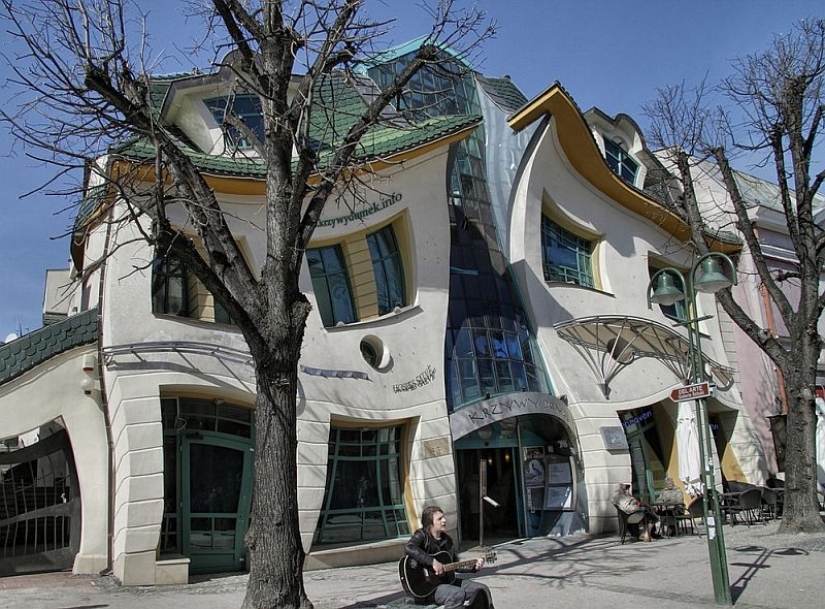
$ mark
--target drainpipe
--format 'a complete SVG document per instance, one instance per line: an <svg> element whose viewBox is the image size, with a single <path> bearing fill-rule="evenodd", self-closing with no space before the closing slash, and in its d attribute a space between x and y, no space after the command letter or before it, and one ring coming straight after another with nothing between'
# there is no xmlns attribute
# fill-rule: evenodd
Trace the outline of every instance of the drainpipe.
<svg viewBox="0 0 825 609"><path fill-rule="evenodd" d="M105 430L107 442L107 466L108 471L107 480L108 491L107 506L107 566L99 575L108 575L113 571L114 549L115 474L114 469L114 445L106 387L104 380L103 331L103 313L105 274L110 245L114 206L111 205L108 217L106 233L103 250L103 254L99 274L97 307L98 311L97 319L98 331L97 356L97 372L100 385L100 394L101 406L104 417Z"/></svg>

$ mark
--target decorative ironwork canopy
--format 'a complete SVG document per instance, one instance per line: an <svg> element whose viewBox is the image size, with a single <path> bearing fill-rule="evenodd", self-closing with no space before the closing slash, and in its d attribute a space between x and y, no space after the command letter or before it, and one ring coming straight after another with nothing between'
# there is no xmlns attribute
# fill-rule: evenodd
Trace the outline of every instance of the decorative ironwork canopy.
<svg viewBox="0 0 825 609"><path fill-rule="evenodd" d="M610 390L609 385L619 372L639 358L650 357L658 359L684 383L692 378L688 339L675 330L660 323L647 319L628 316L591 316L566 321L554 325L558 335L572 345L583 358L593 372L605 397L609 397ZM724 390L731 386L733 379L732 370L704 356L704 362L711 372L704 375L709 379L715 381L719 389Z"/></svg>

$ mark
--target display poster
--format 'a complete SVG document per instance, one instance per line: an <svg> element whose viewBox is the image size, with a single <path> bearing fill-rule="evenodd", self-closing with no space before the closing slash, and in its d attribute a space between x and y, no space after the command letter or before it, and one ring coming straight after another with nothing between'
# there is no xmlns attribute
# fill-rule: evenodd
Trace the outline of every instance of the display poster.
<svg viewBox="0 0 825 609"><path fill-rule="evenodd" d="M543 510L566 510L573 509L573 504L575 493L575 484L571 459L565 455L547 454L544 459L546 478L543 501Z"/></svg>
<svg viewBox="0 0 825 609"><path fill-rule="evenodd" d="M546 479L546 475L544 459L544 451L542 447L536 448L524 448L524 460L523 464L524 470L524 479L526 487L544 487Z"/></svg>
<svg viewBox="0 0 825 609"><path fill-rule="evenodd" d="M572 487L568 486L552 486L547 488L545 495L544 509L549 510L562 510L572 508Z"/></svg>

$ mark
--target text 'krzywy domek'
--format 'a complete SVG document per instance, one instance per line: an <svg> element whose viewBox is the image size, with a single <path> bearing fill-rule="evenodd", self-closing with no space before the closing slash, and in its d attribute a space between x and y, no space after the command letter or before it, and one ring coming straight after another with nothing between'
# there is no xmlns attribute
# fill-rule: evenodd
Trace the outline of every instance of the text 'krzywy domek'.
<svg viewBox="0 0 825 609"><path fill-rule="evenodd" d="M509 79L485 77L454 57L452 70L423 70L396 109L404 119L377 128L363 140L364 154L375 161L358 185L328 204L306 252L300 283L312 306L299 368L298 477L301 533L309 569L396 559L426 504L441 505L463 541L615 531L618 519L610 498L618 482L632 483L634 494L651 502L667 477L678 480L677 404L670 395L690 377L685 306L649 306L646 289L653 274L666 267L690 268L689 228L670 206L666 167L650 152L632 119L581 111L558 82L529 101ZM113 231L105 216L126 203L90 182L71 245L71 269L48 272L43 328L0 346L0 575L71 567L76 574L110 570L127 586L186 582L190 574L244 570L252 491L256 381L246 344L226 312L181 261L152 250L132 224ZM258 97L229 90L229 73L157 76L151 85L156 112L179 136L217 194L235 238L252 269L263 265L266 235L257 219L264 198L263 163L240 132L220 128L228 103L253 131L262 129ZM708 377L717 387L708 404L717 478L761 484L776 471L769 431L742 397L734 326L708 294L697 301ZM316 88L318 104L334 95L337 122L358 114L374 91L403 68L412 47L407 45L353 74L331 76ZM136 139L101 161L112 168L144 159L153 152ZM713 250L735 256L741 247L735 233L708 238ZM479 501L480 489L498 505Z"/></svg>

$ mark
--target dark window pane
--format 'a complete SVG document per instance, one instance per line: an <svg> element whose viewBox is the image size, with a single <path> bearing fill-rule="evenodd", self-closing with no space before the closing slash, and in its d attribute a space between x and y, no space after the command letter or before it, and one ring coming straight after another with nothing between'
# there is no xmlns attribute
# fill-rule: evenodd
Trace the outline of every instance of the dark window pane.
<svg viewBox="0 0 825 609"><path fill-rule="evenodd" d="M339 246L326 247L306 250L306 257L319 310L324 326L329 327L340 323L350 323L356 320L355 309L346 266L342 251Z"/></svg>
<svg viewBox="0 0 825 609"><path fill-rule="evenodd" d="M176 259L170 256L165 258L158 258L153 261L152 295L153 313L186 316L188 312L186 308L188 299L187 288L187 274L184 265Z"/></svg>
<svg viewBox="0 0 825 609"><path fill-rule="evenodd" d="M376 284L379 314L383 315L389 313L396 307L402 307L407 305L405 290L403 270L400 253L394 233L390 225L366 237L372 261Z"/></svg>
<svg viewBox="0 0 825 609"><path fill-rule="evenodd" d="M481 395L478 383L478 376L476 370L476 362L472 359L462 359L458 361L460 382L463 396L465 402L477 399Z"/></svg>
<svg viewBox="0 0 825 609"><path fill-rule="evenodd" d="M614 172L628 182L633 183L638 169L638 163L631 158L628 152L624 150L615 142L604 138L606 161Z"/></svg>
<svg viewBox="0 0 825 609"><path fill-rule="evenodd" d="M192 465L190 469L190 513L236 513L238 507L242 477L244 453L239 450L204 444L190 444L190 458Z"/></svg>
<svg viewBox="0 0 825 609"><path fill-rule="evenodd" d="M495 363L497 382L498 380L498 393L510 392L514 390L514 384L509 361L496 361Z"/></svg>
<svg viewBox="0 0 825 609"><path fill-rule="evenodd" d="M479 378L481 385L481 393L493 395L497 393L496 386L496 382L493 364L492 360L488 359L478 359L477 362L479 374Z"/></svg>

